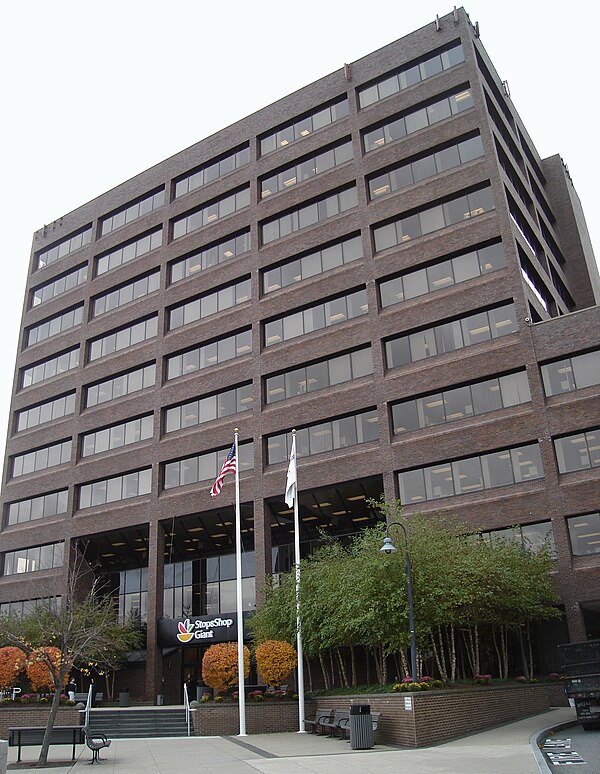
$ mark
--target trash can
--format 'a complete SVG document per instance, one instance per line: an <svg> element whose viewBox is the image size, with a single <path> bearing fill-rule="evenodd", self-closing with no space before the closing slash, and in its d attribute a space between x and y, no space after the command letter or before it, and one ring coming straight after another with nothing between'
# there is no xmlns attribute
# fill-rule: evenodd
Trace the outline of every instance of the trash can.
<svg viewBox="0 0 600 774"><path fill-rule="evenodd" d="M157 694L156 699L156 706L163 706L164 704L164 696L161 694Z"/></svg>
<svg viewBox="0 0 600 774"><path fill-rule="evenodd" d="M374 746L373 737L372 715L369 704L354 704L350 706L350 741L352 749L370 749Z"/></svg>
<svg viewBox="0 0 600 774"><path fill-rule="evenodd" d="M129 693L128 689L124 689L119 692L119 706L122 707L128 707L129 705Z"/></svg>

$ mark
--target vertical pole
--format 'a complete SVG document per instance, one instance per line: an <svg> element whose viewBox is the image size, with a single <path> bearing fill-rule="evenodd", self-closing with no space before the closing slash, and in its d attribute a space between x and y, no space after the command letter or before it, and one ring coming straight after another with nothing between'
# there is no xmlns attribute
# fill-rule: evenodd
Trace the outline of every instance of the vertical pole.
<svg viewBox="0 0 600 774"><path fill-rule="evenodd" d="M300 530L298 504L298 491L296 457L296 431L292 429L292 446L290 458L290 467L293 467L294 480L296 483L294 493L294 523L295 545L295 576L297 643L297 653L298 663L297 667L298 679L299 713L299 729L298 733L306 733L304 726L305 713L304 700L304 685L303 652L300 612Z"/></svg>
<svg viewBox="0 0 600 774"><path fill-rule="evenodd" d="M240 466L238 442L238 428L235 428L234 435L236 467L235 472L235 500L236 522L236 566L237 630L238 658L238 679L239 731L239 736L246 736L245 695L243 624L243 607L242 596L241 525L239 479L239 470Z"/></svg>

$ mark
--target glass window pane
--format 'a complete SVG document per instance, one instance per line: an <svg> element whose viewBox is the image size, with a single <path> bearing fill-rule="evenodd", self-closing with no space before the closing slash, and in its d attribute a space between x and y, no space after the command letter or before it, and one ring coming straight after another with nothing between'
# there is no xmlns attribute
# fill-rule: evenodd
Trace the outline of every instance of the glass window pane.
<svg viewBox="0 0 600 774"><path fill-rule="evenodd" d="M411 359L414 362L437 354L434 333L432 329L425 330L410 334L408 337L410 345Z"/></svg>
<svg viewBox="0 0 600 774"><path fill-rule="evenodd" d="M398 477L400 500L402 504L409 504L415 502L422 502L427 499L423 471L419 469L400 473Z"/></svg>
<svg viewBox="0 0 600 774"><path fill-rule="evenodd" d="M461 331L460 320L440 325L435 327L435 334L436 350L437 354L454 351L462 347L463 343Z"/></svg>
<svg viewBox="0 0 600 774"><path fill-rule="evenodd" d="M464 342L465 346L489 340L491 336L488 318L486 311L467 317L461 321Z"/></svg>
<svg viewBox="0 0 600 774"><path fill-rule="evenodd" d="M578 389L586 387L600 384L600 350L597 351L575 356L571 358L572 367L574 372L575 382Z"/></svg>
<svg viewBox="0 0 600 774"><path fill-rule="evenodd" d="M544 475L539 445L536 443L521 448L511 450L511 455L515 479L518 482L537 479Z"/></svg>
<svg viewBox="0 0 600 774"><path fill-rule="evenodd" d="M443 261L443 262L427 268L427 277L429 289L432 290L442 289L447 286L454 284L454 279L451 261Z"/></svg>
<svg viewBox="0 0 600 774"><path fill-rule="evenodd" d="M444 214L442 206L436 206L418 214L422 234L426 234L442 228L446 225L444 218Z"/></svg>
<svg viewBox="0 0 600 774"><path fill-rule="evenodd" d="M485 488L493 488L513 484L514 482L513 468L509 449L489 454L483 455L481 459L482 463Z"/></svg>
<svg viewBox="0 0 600 774"><path fill-rule="evenodd" d="M502 408L502 402L500 389L497 379L492 379L471 385L471 391L475 415L485 413Z"/></svg>
<svg viewBox="0 0 600 774"><path fill-rule="evenodd" d="M458 147L455 145L437 152L435 155L435 159L437 168L437 172L442 172L457 167L460 163L460 159Z"/></svg>
<svg viewBox="0 0 600 774"><path fill-rule="evenodd" d="M527 402L531 400L529 385L526 372L522 371L517 373L500 377L499 381L503 405L508 406L518 405Z"/></svg>
<svg viewBox="0 0 600 774"><path fill-rule="evenodd" d="M392 406L393 432L397 433L419 429L419 421L417 413L417 401L411 400Z"/></svg>
<svg viewBox="0 0 600 774"><path fill-rule="evenodd" d="M331 386L351 380L352 378L351 360L350 355L342 355L342 356L330 359L328 363L328 382ZM310 388L310 377L309 379L309 390Z"/></svg>
<svg viewBox="0 0 600 774"><path fill-rule="evenodd" d="M427 273L425 269L421 269L405 275L402 279L405 301L427 293L429 289L427 277Z"/></svg>
<svg viewBox="0 0 600 774"><path fill-rule="evenodd" d="M411 359L409 337L406 336L386 342L386 363L388 368L395 368L410 363Z"/></svg>
<svg viewBox="0 0 600 774"><path fill-rule="evenodd" d="M428 126L429 123L428 116L429 109L422 108L405 116L406 132L409 134L415 132Z"/></svg>
<svg viewBox="0 0 600 774"><path fill-rule="evenodd" d="M479 276L481 272L478 256L476 251L473 251L454 258L452 262L456 282L461 282Z"/></svg>
<svg viewBox="0 0 600 774"><path fill-rule="evenodd" d="M445 422L445 411L442 393L439 393L416 400L416 404L418 415L418 421L419 427L428 427L437 425Z"/></svg>
<svg viewBox="0 0 600 774"><path fill-rule="evenodd" d="M571 517L567 519L573 555L578 556L600 553L600 512Z"/></svg>
<svg viewBox="0 0 600 774"><path fill-rule="evenodd" d="M473 409L471 395L471 391L469 386L464 386L452 390L444 391L444 398L446 418L447 421L455 421L473 415Z"/></svg>
<svg viewBox="0 0 600 774"><path fill-rule="evenodd" d="M440 463L439 465L435 465L425 469L425 482L427 495L427 499L432 500L447 497L454 495L454 489L452 471L450 463Z"/></svg>
<svg viewBox="0 0 600 774"><path fill-rule="evenodd" d="M455 494L465 494L470 492L482 490L484 487L481 461L479 457L475 457L469 459L457 461L452 463L453 474L455 490Z"/></svg>

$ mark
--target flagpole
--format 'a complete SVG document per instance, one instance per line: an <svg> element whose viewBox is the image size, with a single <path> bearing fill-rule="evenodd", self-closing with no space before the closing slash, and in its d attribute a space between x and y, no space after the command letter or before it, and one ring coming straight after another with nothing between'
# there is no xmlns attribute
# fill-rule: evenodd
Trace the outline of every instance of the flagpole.
<svg viewBox="0 0 600 774"><path fill-rule="evenodd" d="M296 463L296 430L292 429L292 444L290 460L290 470L293 465L293 477L295 482L294 497L294 523L295 545L295 569L296 614L297 640L297 653L298 663L297 667L298 681L299 711L299 729L298 733L306 733L304 726L305 711L304 700L304 686L303 653L300 613L300 532L298 502L297 468Z"/></svg>
<svg viewBox="0 0 600 774"><path fill-rule="evenodd" d="M236 540L236 566L237 628L238 658L238 694L239 716L239 736L246 736L245 694L244 659L243 626L243 604L242 599L241 526L239 476L240 465L238 447L238 427L234 431L235 458L236 460L235 481Z"/></svg>

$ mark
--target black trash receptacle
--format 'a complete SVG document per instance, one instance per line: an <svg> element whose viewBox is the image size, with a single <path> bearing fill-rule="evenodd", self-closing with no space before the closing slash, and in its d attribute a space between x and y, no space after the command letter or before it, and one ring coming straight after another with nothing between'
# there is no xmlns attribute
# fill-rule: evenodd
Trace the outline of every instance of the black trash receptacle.
<svg viewBox="0 0 600 774"><path fill-rule="evenodd" d="M128 689L122 689L119 693L119 707L129 707L129 693Z"/></svg>
<svg viewBox="0 0 600 774"><path fill-rule="evenodd" d="M373 737L372 715L368 704L354 704L350 706L350 741L352 749L370 749L374 746Z"/></svg>

